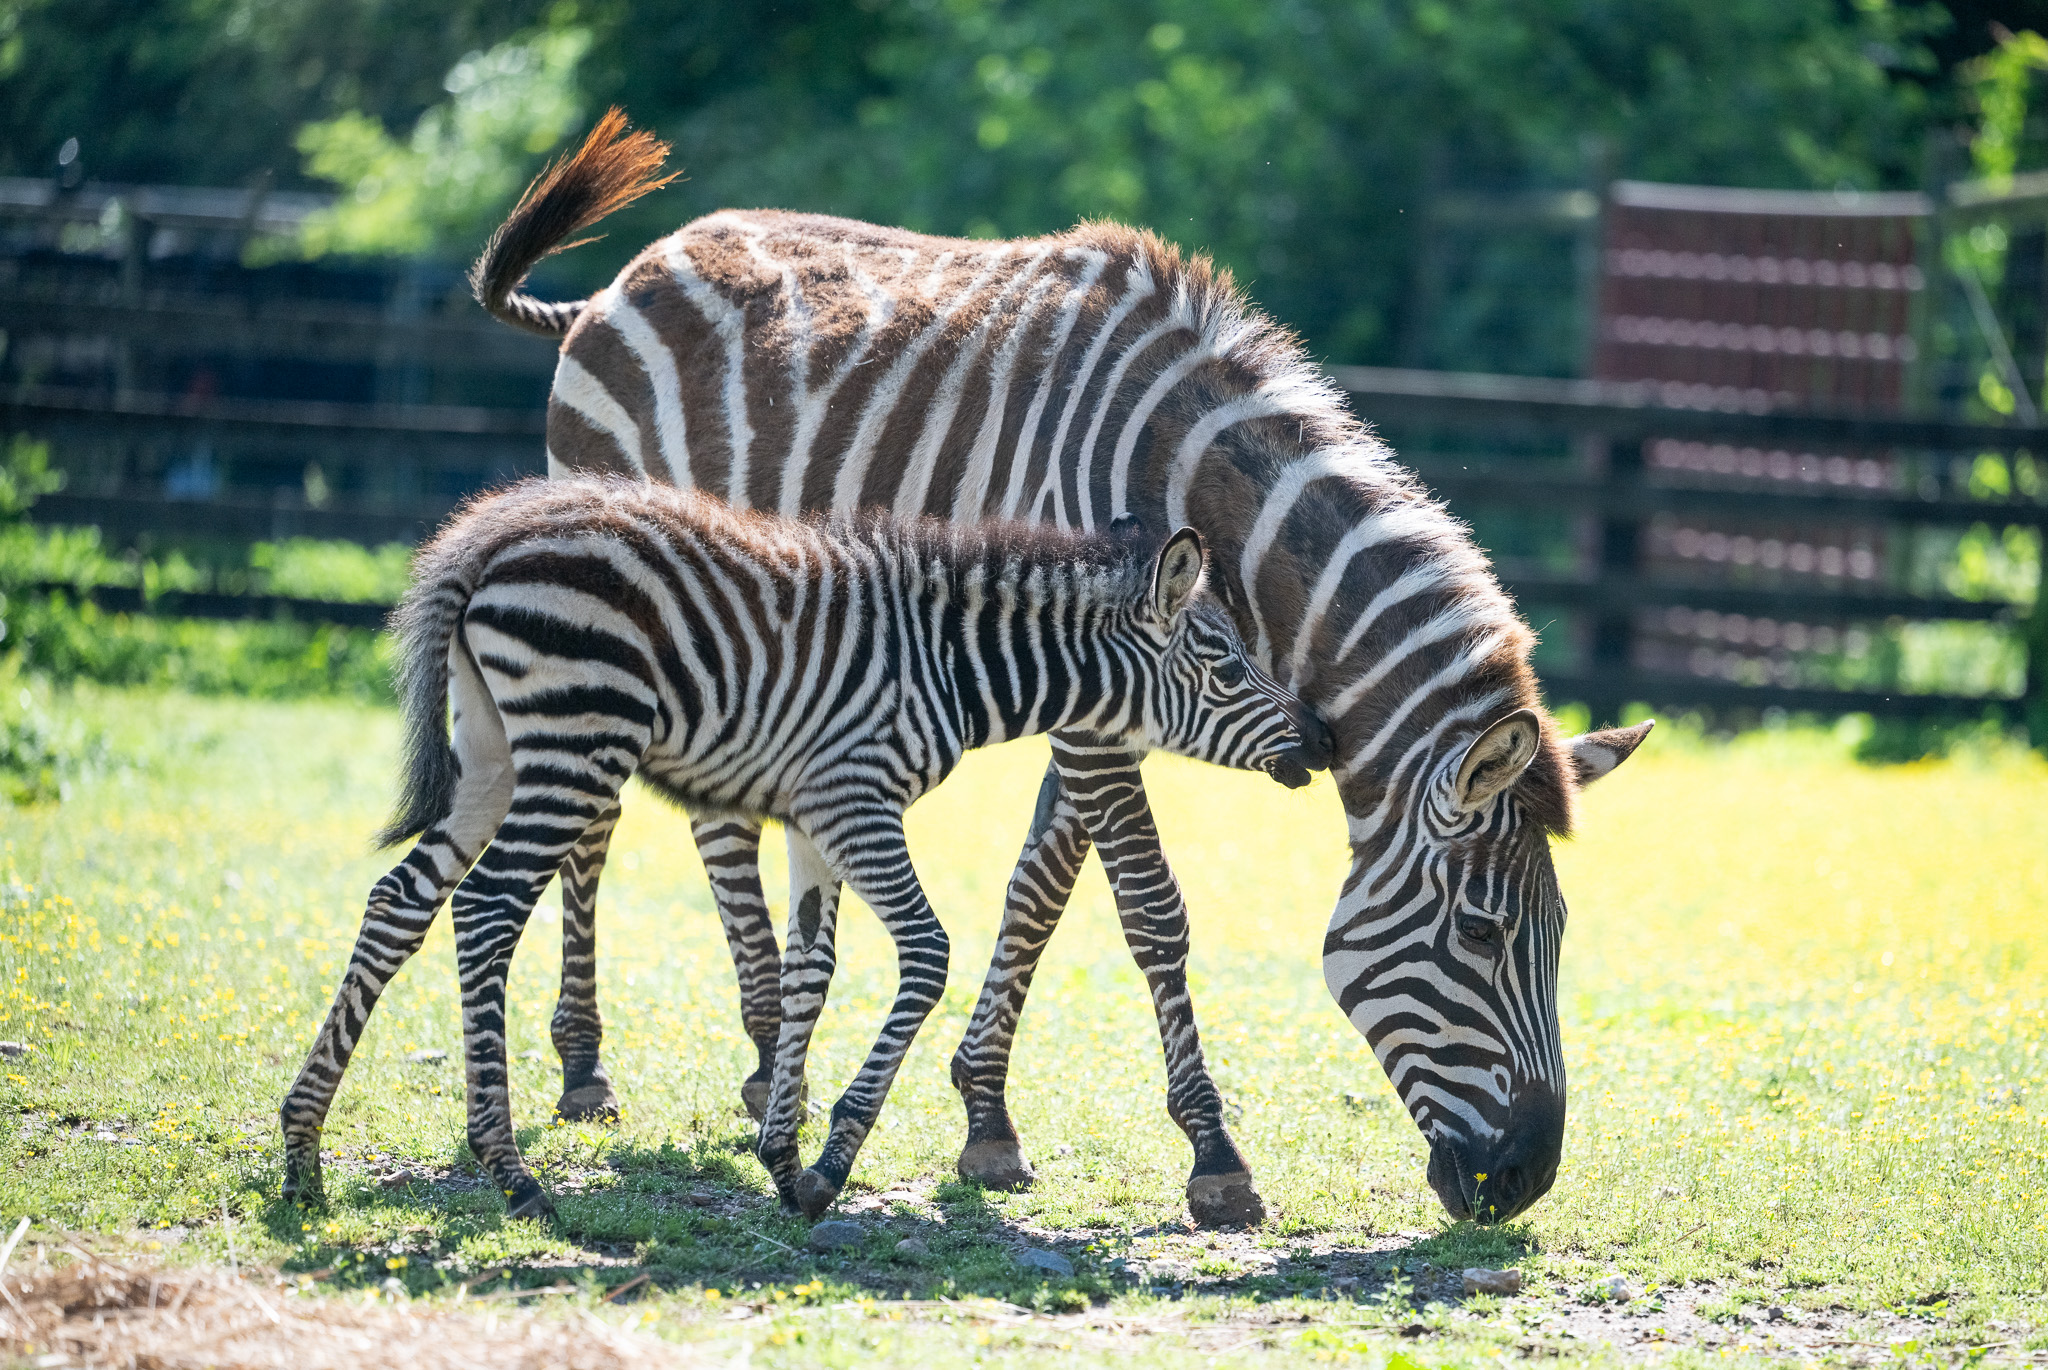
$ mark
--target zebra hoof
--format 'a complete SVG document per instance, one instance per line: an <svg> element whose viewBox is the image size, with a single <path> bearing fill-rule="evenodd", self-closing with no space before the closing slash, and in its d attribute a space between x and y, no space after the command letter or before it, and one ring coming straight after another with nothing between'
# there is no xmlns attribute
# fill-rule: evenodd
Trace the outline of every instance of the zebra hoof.
<svg viewBox="0 0 2048 1370"><path fill-rule="evenodd" d="M312 1208L324 1204L324 1190L322 1172L318 1159L309 1162L288 1162L282 1186L282 1201L288 1205Z"/></svg>
<svg viewBox="0 0 2048 1370"><path fill-rule="evenodd" d="M1266 1217L1265 1205L1254 1188L1251 1175L1243 1170L1223 1174L1194 1176L1187 1185L1187 1197L1190 1213L1198 1226L1208 1228L1261 1225Z"/></svg>
<svg viewBox="0 0 2048 1370"><path fill-rule="evenodd" d="M537 1182L529 1178L523 1178L507 1194L507 1219L547 1219L555 1216L555 1208L550 1198Z"/></svg>
<svg viewBox="0 0 2048 1370"><path fill-rule="evenodd" d="M1029 1188L1035 1180L1035 1172L1022 1151L1020 1142L1012 1140L985 1140L970 1143L964 1148L957 1164L957 1171L961 1178L989 1189L1011 1191Z"/></svg>
<svg viewBox="0 0 2048 1370"><path fill-rule="evenodd" d="M796 1198L805 1219L815 1220L832 1206L840 1191L840 1187L814 1169L807 1169L799 1177L795 1186Z"/></svg>
<svg viewBox="0 0 2048 1370"><path fill-rule="evenodd" d="M619 1104L614 1090L608 1082L597 1081L564 1091L555 1107L556 1115L565 1122L616 1122L619 1117Z"/></svg>

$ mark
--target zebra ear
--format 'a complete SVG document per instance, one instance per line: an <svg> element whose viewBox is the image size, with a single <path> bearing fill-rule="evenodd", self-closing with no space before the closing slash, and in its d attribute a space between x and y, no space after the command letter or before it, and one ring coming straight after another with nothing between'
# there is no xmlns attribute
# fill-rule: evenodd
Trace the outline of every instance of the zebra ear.
<svg viewBox="0 0 2048 1370"><path fill-rule="evenodd" d="M1456 770L1453 791L1454 801L1464 811L1477 809L1514 783L1535 758L1541 737L1540 721L1532 709L1522 708L1496 721L1468 746Z"/></svg>
<svg viewBox="0 0 2048 1370"><path fill-rule="evenodd" d="M1566 744L1571 754L1579 785L1583 787L1611 772L1633 753L1654 727L1654 719L1629 727L1593 731L1568 739Z"/></svg>
<svg viewBox="0 0 2048 1370"><path fill-rule="evenodd" d="M1161 620L1170 620L1184 608L1193 596L1201 576L1204 563L1204 544L1198 532L1191 527L1183 527L1167 540L1157 559L1152 587L1153 606Z"/></svg>

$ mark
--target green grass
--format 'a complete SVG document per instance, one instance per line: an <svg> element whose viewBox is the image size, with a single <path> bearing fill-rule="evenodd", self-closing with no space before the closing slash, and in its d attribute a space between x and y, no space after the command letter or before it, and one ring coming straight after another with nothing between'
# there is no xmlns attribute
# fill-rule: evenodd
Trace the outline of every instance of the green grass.
<svg viewBox="0 0 2048 1370"><path fill-rule="evenodd" d="M956 950L949 994L917 1043L845 1195L870 1232L857 1252L812 1256L800 1224L778 1214L735 1103L748 1062L728 959L683 820L643 793L631 797L599 911L607 1058L629 1112L621 1127L547 1126L559 1079L547 1035L560 922L551 896L532 926L511 987L515 1106L525 1148L560 1202L560 1224L509 1223L465 1155L452 953L444 925L384 999L328 1124L330 1208L306 1215L279 1205L275 1107L325 1009L369 885L388 863L365 846L389 796L397 730L390 712L350 703L251 703L171 693L84 688L35 700L51 732L94 739L67 799L0 812L0 1035L34 1049L0 1065L0 1211L131 1254L261 1260L344 1289L396 1277L421 1294L508 1269L512 1283L585 1282L584 1305L644 1267L658 1292L605 1313L683 1340L753 1347L762 1364L957 1364L994 1351L1045 1363L1273 1358L1479 1365L1544 1349L1599 1359L1568 1332L1631 1344L1683 1311L1696 1358L1763 1345L1762 1309L1828 1330L1838 1356L1869 1342L1896 1360L1990 1345L1993 1360L2048 1345L2048 844L2042 840L2048 763L1989 743L1908 767L1858 766L1848 737L1788 730L1717 745L1671 728L1585 799L1581 837L1556 849L1571 914L1562 1004L1573 1110L1558 1188L1523 1221L1497 1232L1446 1223L1423 1181L1424 1149L1367 1049L1326 997L1316 955L1346 855L1328 780L1301 792L1174 761L1147 764L1161 828L1195 913L1194 987L1206 1045L1273 1217L1257 1234L1195 1234L1183 1222L1186 1143L1167 1119L1150 1010L1093 867L1047 957L1022 1030L1010 1098L1041 1179L1024 1195L987 1194L952 1181L963 1121L945 1067L972 1004L1044 754L1036 743L979 754L911 819L913 851ZM893 984L893 958L871 918L844 920L841 973L812 1057L814 1086L827 1101L865 1050ZM1519 1267L1528 1293L1459 1303L1444 1274L1472 1264ZM1007 1255L1025 1237L1075 1257L1073 1279L1026 1277ZM1036 1320L914 1301L979 1297L1076 1315ZM1593 1285L1618 1274L1631 1286L1624 1306L1603 1304ZM893 1243L914 1230L932 1254L904 1261Z"/></svg>

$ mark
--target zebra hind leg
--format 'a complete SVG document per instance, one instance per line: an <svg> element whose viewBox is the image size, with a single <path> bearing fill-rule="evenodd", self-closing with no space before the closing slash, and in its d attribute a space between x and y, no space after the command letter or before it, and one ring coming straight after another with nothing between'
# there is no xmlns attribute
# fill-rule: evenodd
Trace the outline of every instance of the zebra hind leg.
<svg viewBox="0 0 2048 1370"><path fill-rule="evenodd" d="M781 1017L780 990L781 957L761 882L759 852L762 824L752 819L724 818L692 821L691 830L707 872L739 983L743 1027L757 1052L757 1066L740 1087L746 1114L758 1122L764 1118L770 1091Z"/></svg>
<svg viewBox="0 0 2048 1370"><path fill-rule="evenodd" d="M1267 1216L1247 1163L1225 1125L1222 1097L1207 1069L1186 976L1189 936L1186 906L1158 838L1135 757L1055 734L1051 746L1063 789L1086 823L1111 882L1128 946L1151 991L1166 1064L1168 1113L1189 1139L1195 1156L1186 1191L1191 1217L1202 1227L1257 1226Z"/></svg>
<svg viewBox="0 0 2048 1370"><path fill-rule="evenodd" d="M620 808L616 797L586 830L568 856L560 872L563 912L563 948L560 992L551 1023L551 1039L562 1063L563 1088L554 1112L564 1121L617 1121L620 1103L601 1059L602 1023L596 1000L595 900Z"/></svg>
<svg viewBox="0 0 2048 1370"><path fill-rule="evenodd" d="M805 1064L810 1039L825 1001L836 962L836 921L841 889L837 876L809 840L791 825L787 833L792 905L786 947L778 980L777 1041L756 1153L773 1180L786 1211L808 1211L800 1188L808 1176L800 1173L799 1134L806 1113Z"/></svg>
<svg viewBox="0 0 2048 1370"><path fill-rule="evenodd" d="M505 991L513 956L524 925L547 885L570 856L592 823L616 807L618 789L640 752L617 743L573 766L551 736L534 746L546 759L531 766L534 778L519 782L499 834L454 891L452 912L463 1013L469 1146L506 1197L509 1217L538 1217L553 1212L553 1204L523 1161L514 1133L510 1109ZM579 795L569 777L582 772ZM564 812L587 806L583 815Z"/></svg>
<svg viewBox="0 0 2048 1370"><path fill-rule="evenodd" d="M320 1138L327 1113L372 1010L397 971L422 944L439 909L503 819L513 795L511 763L502 722L463 652L452 658L451 695L456 706L452 745L461 763L460 778L449 815L426 829L405 857L373 886L351 960L311 1051L280 1107L285 1162L283 1196L287 1203L311 1203L321 1196Z"/></svg>
<svg viewBox="0 0 2048 1370"><path fill-rule="evenodd" d="M934 915L915 874L903 834L900 811L880 806L835 814L828 831L812 835L833 866L882 920L897 948L899 984L891 1009L861 1068L831 1110L830 1127L822 1153L797 1181L796 1196L804 1216L815 1219L829 1207L843 1188L859 1150L875 1124L897 1072L920 1027L943 995L951 952L948 936ZM785 1098L794 1079L786 1072L802 1063L779 1054L775 1097ZM784 1040L788 1042L788 1002L786 998ZM814 1001L822 1006L822 989Z"/></svg>
<svg viewBox="0 0 2048 1370"><path fill-rule="evenodd" d="M1090 842L1078 813L1061 793L1057 769L1048 766L1033 822L1007 892L1003 923L974 1014L951 1063L951 1079L967 1110L968 1135L956 1167L961 1178L994 1189L1010 1190L1028 1187L1035 1177L1007 1108L1006 1079L1017 1025L1040 957L1068 902Z"/></svg>

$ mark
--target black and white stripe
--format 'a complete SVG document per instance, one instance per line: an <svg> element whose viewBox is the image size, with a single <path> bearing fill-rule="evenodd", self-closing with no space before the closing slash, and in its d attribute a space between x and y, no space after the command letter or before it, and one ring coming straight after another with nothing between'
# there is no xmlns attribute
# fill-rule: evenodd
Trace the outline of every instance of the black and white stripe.
<svg viewBox="0 0 2048 1370"><path fill-rule="evenodd" d="M521 1215L544 1211L549 1202L518 1154L509 1107L504 993L512 955L534 902L559 870L570 906L587 911L622 787L633 774L711 823L777 817L787 828L795 890L760 1153L785 1201L815 1217L837 1196L916 1031L944 991L949 945L908 860L902 812L950 772L966 749L1055 729L1128 751L1157 747L1305 785L1308 765L1327 761L1319 724L1250 661L1226 614L1198 596L1204 556L1198 534L1182 529L1154 555L1129 538L1090 538L1009 523L966 529L868 516L826 524L751 517L701 494L646 483L594 479L527 483L474 502L419 556L414 587L397 614L410 755L404 800L385 838L419 837L411 852L373 888L356 949L328 1017L282 1109L289 1198L317 1192L321 1124L372 1006L451 894L462 995L470 1146ZM899 991L867 1061L836 1104L822 1157L800 1172L796 1144L807 1044L830 982L840 880L876 910L898 946ZM571 941L555 1028L566 1070L610 1107L590 1022L573 1005L590 997L591 947ZM726 839L751 859L759 828L745 825Z"/></svg>

